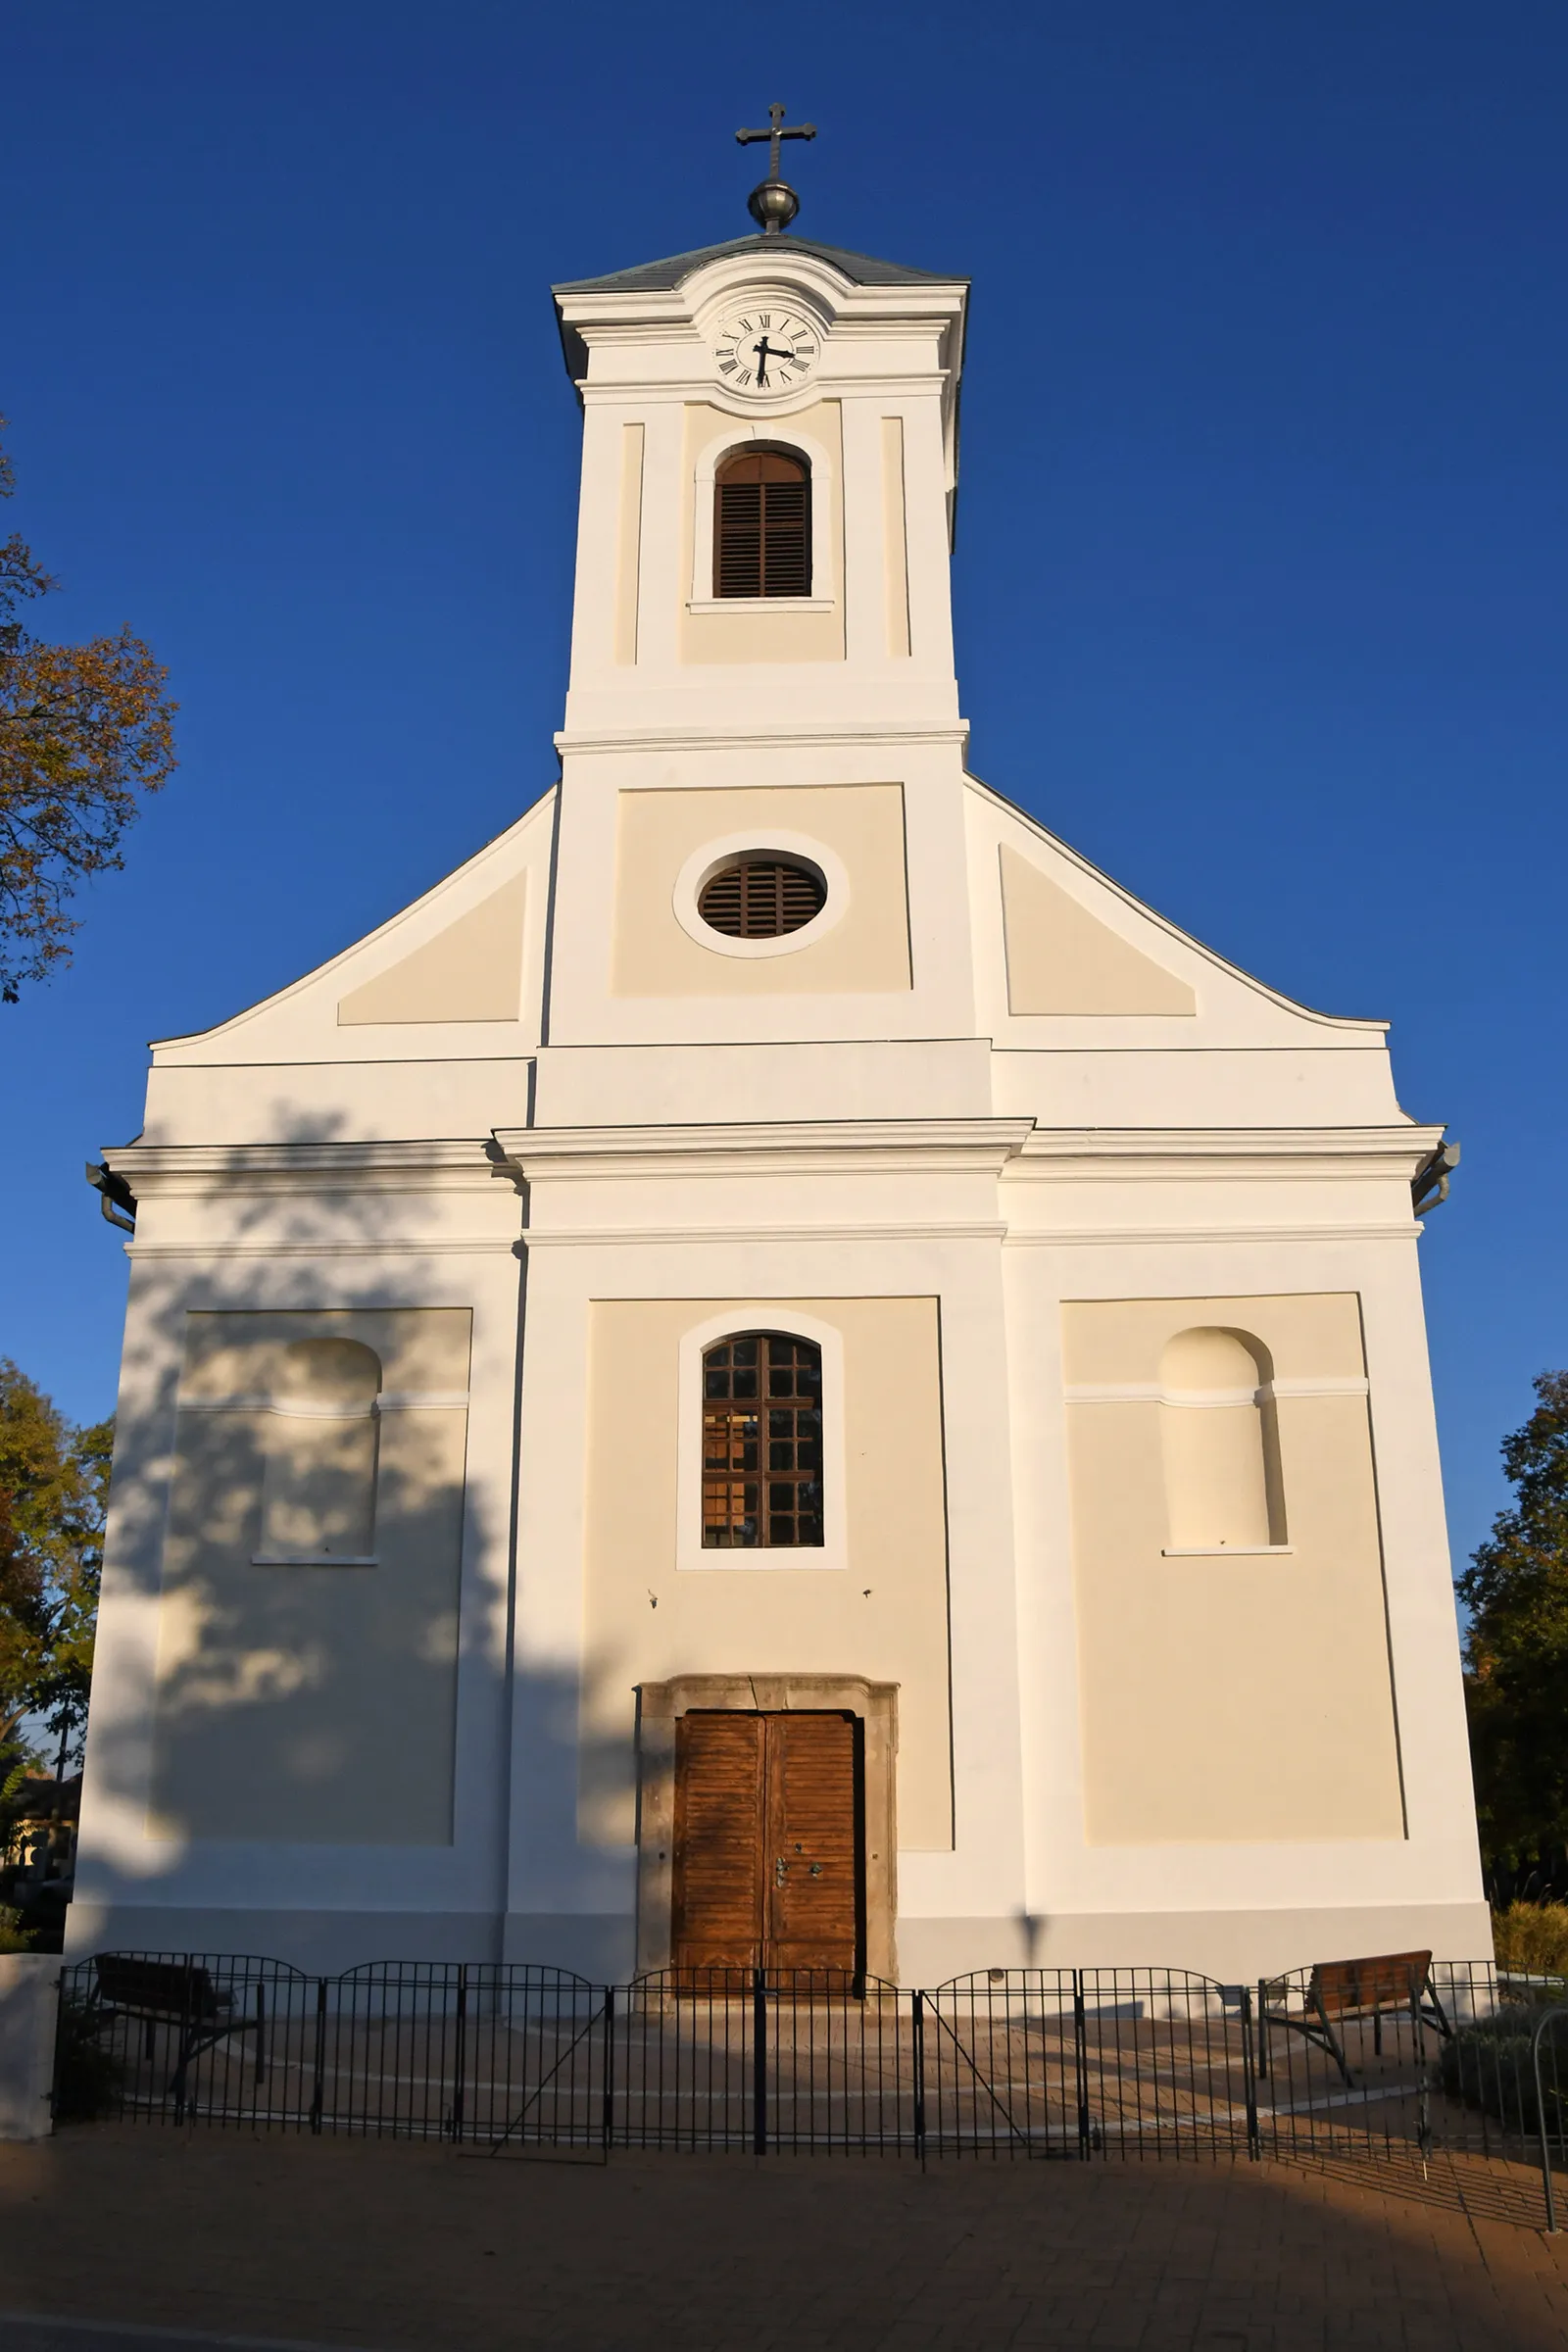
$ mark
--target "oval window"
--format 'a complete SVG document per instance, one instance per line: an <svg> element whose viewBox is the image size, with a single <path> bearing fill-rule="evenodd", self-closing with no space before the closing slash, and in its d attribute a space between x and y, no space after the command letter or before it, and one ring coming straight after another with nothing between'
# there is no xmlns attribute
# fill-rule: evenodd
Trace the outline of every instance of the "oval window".
<svg viewBox="0 0 1568 2352"><path fill-rule="evenodd" d="M723 935L744 940L781 937L805 927L821 911L826 900L825 880L816 869L802 862L764 856L738 858L719 867L704 885L697 902L702 920Z"/></svg>

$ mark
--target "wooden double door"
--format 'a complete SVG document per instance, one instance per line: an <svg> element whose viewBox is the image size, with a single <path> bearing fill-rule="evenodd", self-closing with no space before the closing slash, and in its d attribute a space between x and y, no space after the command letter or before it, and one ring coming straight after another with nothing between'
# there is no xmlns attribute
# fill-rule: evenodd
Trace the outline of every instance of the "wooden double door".
<svg viewBox="0 0 1568 2352"><path fill-rule="evenodd" d="M676 1723L672 1955L677 1970L754 1969L861 1974L864 1953L863 1727L856 1715L838 1712L692 1711Z"/></svg>

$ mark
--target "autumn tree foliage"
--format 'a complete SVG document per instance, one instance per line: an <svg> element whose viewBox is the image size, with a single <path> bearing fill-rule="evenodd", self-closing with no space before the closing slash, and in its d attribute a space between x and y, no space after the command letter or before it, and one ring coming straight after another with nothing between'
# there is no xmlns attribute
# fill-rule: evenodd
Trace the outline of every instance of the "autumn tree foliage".
<svg viewBox="0 0 1568 2352"><path fill-rule="evenodd" d="M86 1722L113 1439L112 1422L76 1429L13 1362L0 1358L0 1784L25 1750L28 1720L70 1740Z"/></svg>
<svg viewBox="0 0 1568 2352"><path fill-rule="evenodd" d="M79 880L122 864L121 838L139 810L139 795L158 789L174 767L172 720L177 706L166 697L167 672L129 629L72 647L35 641L17 615L57 586L18 533L0 542L0 1002L16 1003L20 984L42 979L70 957L70 936L78 927L68 906ZM0 449L0 497L12 496L15 476L9 460Z"/></svg>
<svg viewBox="0 0 1568 2352"><path fill-rule="evenodd" d="M1568 1851L1568 1371L1544 1372L1534 1384L1539 1405L1525 1425L1502 1442L1503 1463L1517 1495L1457 1584L1472 1616L1467 1642L1466 1692L1483 1845L1490 1863L1516 1867L1541 1862L1550 1870Z"/></svg>

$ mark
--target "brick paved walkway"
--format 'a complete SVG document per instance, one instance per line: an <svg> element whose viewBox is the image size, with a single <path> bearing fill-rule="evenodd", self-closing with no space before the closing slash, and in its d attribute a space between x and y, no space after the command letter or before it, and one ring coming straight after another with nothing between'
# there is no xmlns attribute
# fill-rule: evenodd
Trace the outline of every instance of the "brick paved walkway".
<svg viewBox="0 0 1568 2352"><path fill-rule="evenodd" d="M906 2162L616 2156L606 2166L475 2156L405 2143L287 2140L80 2127L38 2148L0 2147L0 2308L136 2327L136 2336L24 2328L0 2319L0 2352L155 2352L157 2328L403 2352L525 2352L556 2345L581 2352L991 2352L991 2347L1137 2347L1144 2352L1343 2352L1568 2346L1568 2240L1539 2232L1539 2182L1478 2164L1447 2164L1397 2194L1360 2175L1276 2165L955 2163L921 2172Z"/></svg>

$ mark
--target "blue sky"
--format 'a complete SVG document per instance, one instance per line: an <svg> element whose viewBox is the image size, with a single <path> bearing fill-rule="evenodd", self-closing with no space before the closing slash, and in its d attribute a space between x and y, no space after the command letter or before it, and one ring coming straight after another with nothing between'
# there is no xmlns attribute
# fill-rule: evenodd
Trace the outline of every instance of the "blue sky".
<svg viewBox="0 0 1568 2352"><path fill-rule="evenodd" d="M1560 1221L1568 1134L1562 1053L1568 316L1563 300L1568 17L1559 7L1322 0L1087 0L1071 5L541 8L477 0L33 2L10 15L0 126L6 235L0 392L21 485L7 515L67 584L45 614L61 636L131 625L158 649L182 704L180 770L130 839L127 870L92 887L73 970L0 1014L7 1103L0 1346L81 1418L111 1405L126 1265L79 1177L84 1158L137 1131L146 1039L204 1027L335 953L454 866L551 783L564 679L578 428L547 285L741 232L757 162L731 136L777 96L821 132L790 159L808 232L974 281L956 580L960 678L974 769L1196 935L1312 1006L1391 1017L1401 1102L1462 1139L1462 1176L1421 1244L1456 1556L1463 1559L1503 1498L1495 1446L1529 1409L1531 1375L1568 1360Z"/></svg>

